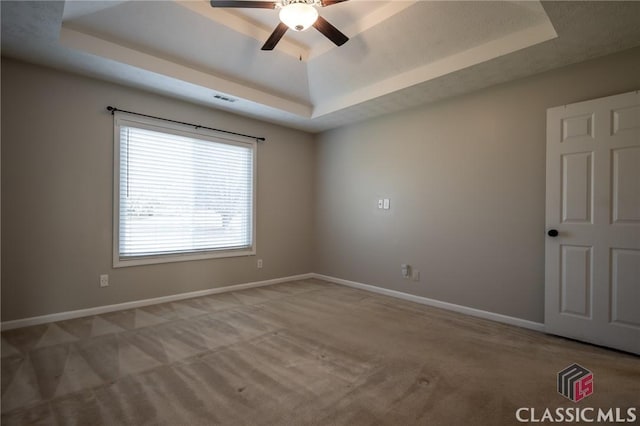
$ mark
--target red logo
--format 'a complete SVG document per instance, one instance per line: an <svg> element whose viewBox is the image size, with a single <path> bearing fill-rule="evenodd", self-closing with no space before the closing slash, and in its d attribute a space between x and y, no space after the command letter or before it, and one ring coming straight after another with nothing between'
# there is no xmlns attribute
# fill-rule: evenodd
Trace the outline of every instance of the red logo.
<svg viewBox="0 0 640 426"><path fill-rule="evenodd" d="M558 373L558 392L575 403L592 394L594 389L593 385L593 373L578 364L573 364Z"/></svg>

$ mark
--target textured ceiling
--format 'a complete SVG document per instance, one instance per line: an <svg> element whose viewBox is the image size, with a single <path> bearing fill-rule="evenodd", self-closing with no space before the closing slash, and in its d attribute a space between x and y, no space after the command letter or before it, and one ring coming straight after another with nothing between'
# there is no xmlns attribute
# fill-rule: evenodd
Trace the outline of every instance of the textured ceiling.
<svg viewBox="0 0 640 426"><path fill-rule="evenodd" d="M206 1L74 1L68 2L2 1L2 55L133 86L309 131L316 132L474 90L598 56L640 45L640 2L535 2L377 1L355 0L320 9L321 14L352 39L339 49L313 29L300 33L289 31L273 52L260 52L260 47L278 21L276 10L212 9ZM212 97L218 93L238 100L227 104Z"/></svg>

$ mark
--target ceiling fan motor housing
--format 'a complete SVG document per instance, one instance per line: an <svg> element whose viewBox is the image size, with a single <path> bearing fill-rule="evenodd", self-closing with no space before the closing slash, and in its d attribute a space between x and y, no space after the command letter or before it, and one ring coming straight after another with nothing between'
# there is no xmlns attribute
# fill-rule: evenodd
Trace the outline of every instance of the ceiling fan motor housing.
<svg viewBox="0 0 640 426"><path fill-rule="evenodd" d="M283 8L289 5L294 4L304 4L314 6L322 6L322 3L318 0L281 0L276 2L277 5L281 8Z"/></svg>

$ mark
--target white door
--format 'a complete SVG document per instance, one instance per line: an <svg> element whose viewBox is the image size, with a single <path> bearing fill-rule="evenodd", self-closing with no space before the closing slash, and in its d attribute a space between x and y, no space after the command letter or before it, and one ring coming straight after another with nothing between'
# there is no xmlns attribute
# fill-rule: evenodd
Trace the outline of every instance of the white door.
<svg viewBox="0 0 640 426"><path fill-rule="evenodd" d="M547 115L546 242L545 329L549 333L640 354L640 92L629 93L548 109Z"/></svg>

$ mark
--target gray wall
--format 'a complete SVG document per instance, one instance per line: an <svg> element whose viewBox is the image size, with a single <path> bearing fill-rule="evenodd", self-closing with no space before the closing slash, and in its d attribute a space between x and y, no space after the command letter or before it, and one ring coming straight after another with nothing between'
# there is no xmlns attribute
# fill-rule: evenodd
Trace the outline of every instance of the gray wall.
<svg viewBox="0 0 640 426"><path fill-rule="evenodd" d="M550 107L640 89L640 48L491 88L457 98L330 131L319 136L317 148L316 211L316 255L315 272L534 321L542 322L544 310L544 245L546 109ZM400 272L400 263L409 263L422 272L420 282L402 280ZM376 208L377 198L391 198L391 210L383 211Z"/></svg>
<svg viewBox="0 0 640 426"><path fill-rule="evenodd" d="M545 114L548 107L619 93L640 88L640 48L437 103L326 132L313 139L312 135L108 83L2 59L1 183L2 233L2 321L310 272L320 273L540 322L543 318L545 140ZM111 269L112 119L104 110L109 105L268 137L258 151L258 256ZM400 263L409 263L422 272L420 283L400 279ZM112 286L100 290L97 275L109 272ZM376 210L377 198L391 198L390 211ZM265 269L256 269L256 258L264 259Z"/></svg>
<svg viewBox="0 0 640 426"><path fill-rule="evenodd" d="M52 313L292 275L312 272L314 147L312 135L112 84L3 59L2 64L2 268L2 321ZM112 162L113 124L111 115L105 109L107 105L266 137L268 142L258 147L257 257L218 259L112 269ZM99 289L98 277L102 272L110 275L110 287ZM264 269L256 269L256 258L264 259Z"/></svg>

